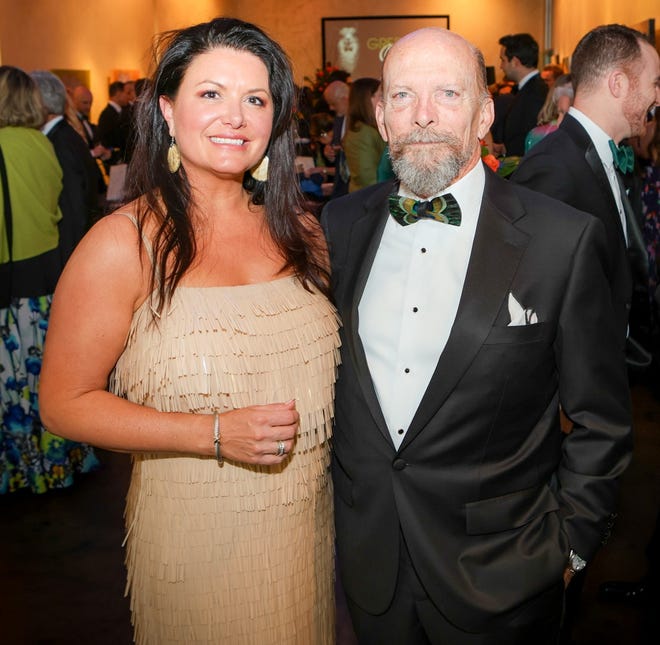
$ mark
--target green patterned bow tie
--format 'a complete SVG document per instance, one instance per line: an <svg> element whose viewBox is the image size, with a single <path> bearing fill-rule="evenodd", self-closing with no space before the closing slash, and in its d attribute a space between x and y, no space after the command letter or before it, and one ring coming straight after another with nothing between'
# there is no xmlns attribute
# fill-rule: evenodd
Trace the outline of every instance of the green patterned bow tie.
<svg viewBox="0 0 660 645"><path fill-rule="evenodd" d="M461 223L461 210L456 200L450 193L437 197L430 201L420 201L399 195L389 195L389 202L390 213L401 226L413 224L422 219L429 219L459 227Z"/></svg>
<svg viewBox="0 0 660 645"><path fill-rule="evenodd" d="M632 171L634 167L634 152L631 146L624 145L617 146L613 140L609 140L609 146L612 152L614 161L614 166L620 170L621 172L625 174Z"/></svg>

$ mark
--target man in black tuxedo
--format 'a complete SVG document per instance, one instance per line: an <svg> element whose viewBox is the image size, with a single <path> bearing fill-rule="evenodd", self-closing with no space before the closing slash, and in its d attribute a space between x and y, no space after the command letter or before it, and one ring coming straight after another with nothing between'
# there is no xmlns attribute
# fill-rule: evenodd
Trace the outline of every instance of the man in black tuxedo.
<svg viewBox="0 0 660 645"><path fill-rule="evenodd" d="M609 535L618 481L631 456L630 411L624 359L618 349L605 268L605 238L602 224L593 217L497 177L480 161L480 142L493 120L482 53L454 32L428 27L397 40L386 56L383 71L383 101L376 107L379 131L388 144L398 182L379 184L327 203L322 220L330 251L333 293L342 321L342 363L337 384L333 463L338 563L356 633L362 645L556 643L565 586ZM560 404L576 423L573 433L564 436L559 421Z"/></svg>
<svg viewBox="0 0 660 645"><path fill-rule="evenodd" d="M62 215L59 225L60 242L58 247L64 264L76 246L98 215L97 174L95 163L84 140L69 123L64 116L67 99L65 86L57 76L47 71L35 71L31 75L39 88L48 119L42 129L52 144L63 172L63 185L59 200L59 204Z"/></svg>
<svg viewBox="0 0 660 645"><path fill-rule="evenodd" d="M612 146L617 147L623 139L644 134L647 114L660 100L660 61L657 52L640 33L618 24L596 27L581 39L572 56L571 76L575 94L574 103L556 131L537 143L523 159L512 180L592 214L604 224L607 236L607 274L610 284L620 342L624 343L626 339L633 280L641 285L647 299L648 259L640 228L627 198L620 170L615 164Z"/></svg>
<svg viewBox="0 0 660 645"><path fill-rule="evenodd" d="M121 81L115 81L109 85L109 102L100 114L98 122L97 133L100 142L104 147L113 151L111 163L122 163L126 152L129 130L129 121L124 113L130 110L129 105L130 96L125 87L125 83Z"/></svg>
<svg viewBox="0 0 660 645"><path fill-rule="evenodd" d="M511 101L505 116L500 122L500 127L492 132L494 144L494 153L510 156L522 156L525 152L525 138L528 132L537 125L539 111L543 105L548 91L548 86L541 76L537 68L538 62L538 45L530 34L516 34L502 37L499 41L500 46L500 66L506 78L517 83L514 87L515 96Z"/></svg>
<svg viewBox="0 0 660 645"><path fill-rule="evenodd" d="M94 148L98 138L96 132L97 126L90 121L90 117L93 100L93 96L90 90L84 85L78 84L70 88L71 101L76 113L76 115L81 125L84 136L90 150Z"/></svg>
<svg viewBox="0 0 660 645"><path fill-rule="evenodd" d="M84 85L78 84L69 88L68 92L80 126L78 129L82 134L94 160L97 180L97 188L100 202L107 189L108 175L103 162L108 162L112 155L112 150L99 143L97 131L97 125L91 122L90 118L93 96L90 90Z"/></svg>
<svg viewBox="0 0 660 645"><path fill-rule="evenodd" d="M657 52L641 33L619 24L596 27L582 38L572 56L572 80L575 92L574 103L557 131L538 143L523 161L512 180L548 194L598 217L605 225L608 242L608 275L621 343L625 341L628 331L628 314L632 324L635 312L631 308L632 284L637 283L645 301L647 297L648 273L647 254L641 231L626 194L621 170L615 163L614 151L623 139L642 135L645 129L647 114L660 103L660 59ZM649 584L645 581L638 583L608 583L603 590L604 597L629 597L635 599L648 592ZM630 333L635 336L635 325L631 324Z"/></svg>

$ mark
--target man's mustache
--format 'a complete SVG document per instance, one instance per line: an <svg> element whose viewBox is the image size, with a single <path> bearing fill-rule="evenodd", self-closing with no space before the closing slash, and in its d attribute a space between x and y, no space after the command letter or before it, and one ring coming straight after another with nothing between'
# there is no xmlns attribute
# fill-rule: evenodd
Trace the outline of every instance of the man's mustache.
<svg viewBox="0 0 660 645"><path fill-rule="evenodd" d="M460 144L460 140L453 134L445 132L422 131L424 132L414 132L396 139L391 143L395 146L401 146L420 143L437 144Z"/></svg>

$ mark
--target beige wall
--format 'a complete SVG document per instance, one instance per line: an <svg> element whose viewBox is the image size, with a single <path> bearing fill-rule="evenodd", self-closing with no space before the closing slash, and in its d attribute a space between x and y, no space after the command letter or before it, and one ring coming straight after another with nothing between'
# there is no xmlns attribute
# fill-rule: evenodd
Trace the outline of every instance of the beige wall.
<svg viewBox="0 0 660 645"><path fill-rule="evenodd" d="M589 2L577 2L573 0L553 0L553 44L555 52L560 56L560 60L569 57L580 38L591 29L602 24L618 23L633 26L651 18L656 18L656 28L660 28L660 3L656 0L605 0L596 0Z"/></svg>
<svg viewBox="0 0 660 645"><path fill-rule="evenodd" d="M305 75L311 76L322 63L321 40L321 17L385 15L450 15L450 29L458 32L483 50L487 64L497 66L499 61L499 46L497 42L502 35L519 32L528 32L533 34L543 49L544 23L544 0L359 0L325 0L321 3L304 0L290 0L286 2L258 0L236 0L232 3L237 9L237 15L260 25L284 46L294 62L296 77L300 83Z"/></svg>
<svg viewBox="0 0 660 645"><path fill-rule="evenodd" d="M90 71L91 89L95 98L92 113L94 121L106 103L108 80L112 70L120 69L137 70L144 76L149 70L153 35L165 30L207 20L221 13L226 3L220 0L91 0L84 2L78 0L0 0L0 63L17 66L28 71L36 69L85 69Z"/></svg>
<svg viewBox="0 0 660 645"><path fill-rule="evenodd" d="M304 76L311 76L321 63L321 18L357 15L418 15L449 14L451 29L463 35L483 50L488 65L498 66L498 38L506 33L528 32L535 36L543 51L545 0L360 0L324 0L321 4L304 0L92 0L83 3L78 0L0 0L0 63L18 66L28 71L39 68L88 69L91 73L91 88L95 98L93 117L97 116L106 103L108 77L113 69L137 69L142 75L149 72L150 50L153 35L165 30L194 24L224 13L255 22L266 29L286 50L293 61L297 82L302 83ZM633 24L653 16L660 17L657 0L593 0L586 2L571 0L554 0L553 46L560 57L568 56L581 35L596 24L615 21Z"/></svg>
<svg viewBox="0 0 660 645"><path fill-rule="evenodd" d="M298 0L92 0L84 3L77 0L0 0L0 62L21 67L28 71L38 68L87 69L91 71L91 89L95 98L92 114L94 119L106 103L108 77L113 69L136 69L145 75L149 69L151 43L153 34L203 21L224 13L255 22L264 28L283 45L293 61L297 82L302 83L304 76L311 76L321 63L321 18L351 15L389 15L450 14L450 28L463 34L484 50L488 64L496 65L498 52L497 40L502 34L529 30L540 42L543 37L543 0L447 0L443 2L424 0L363 0L358 4L353 0L326 0L322 3Z"/></svg>

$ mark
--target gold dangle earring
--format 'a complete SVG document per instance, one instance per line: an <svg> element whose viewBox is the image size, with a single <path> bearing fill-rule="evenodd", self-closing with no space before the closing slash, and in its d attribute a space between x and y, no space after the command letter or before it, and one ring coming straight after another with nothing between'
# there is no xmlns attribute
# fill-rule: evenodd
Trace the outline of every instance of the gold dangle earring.
<svg viewBox="0 0 660 645"><path fill-rule="evenodd" d="M175 173L179 170L181 163L181 159L179 150L174 137L172 135L170 138L170 144L168 148L167 155L167 162L168 168L171 173Z"/></svg>
<svg viewBox="0 0 660 645"><path fill-rule="evenodd" d="M252 176L255 180L264 182L267 181L268 176L269 160L268 156L265 154L259 164L252 168L250 172Z"/></svg>

